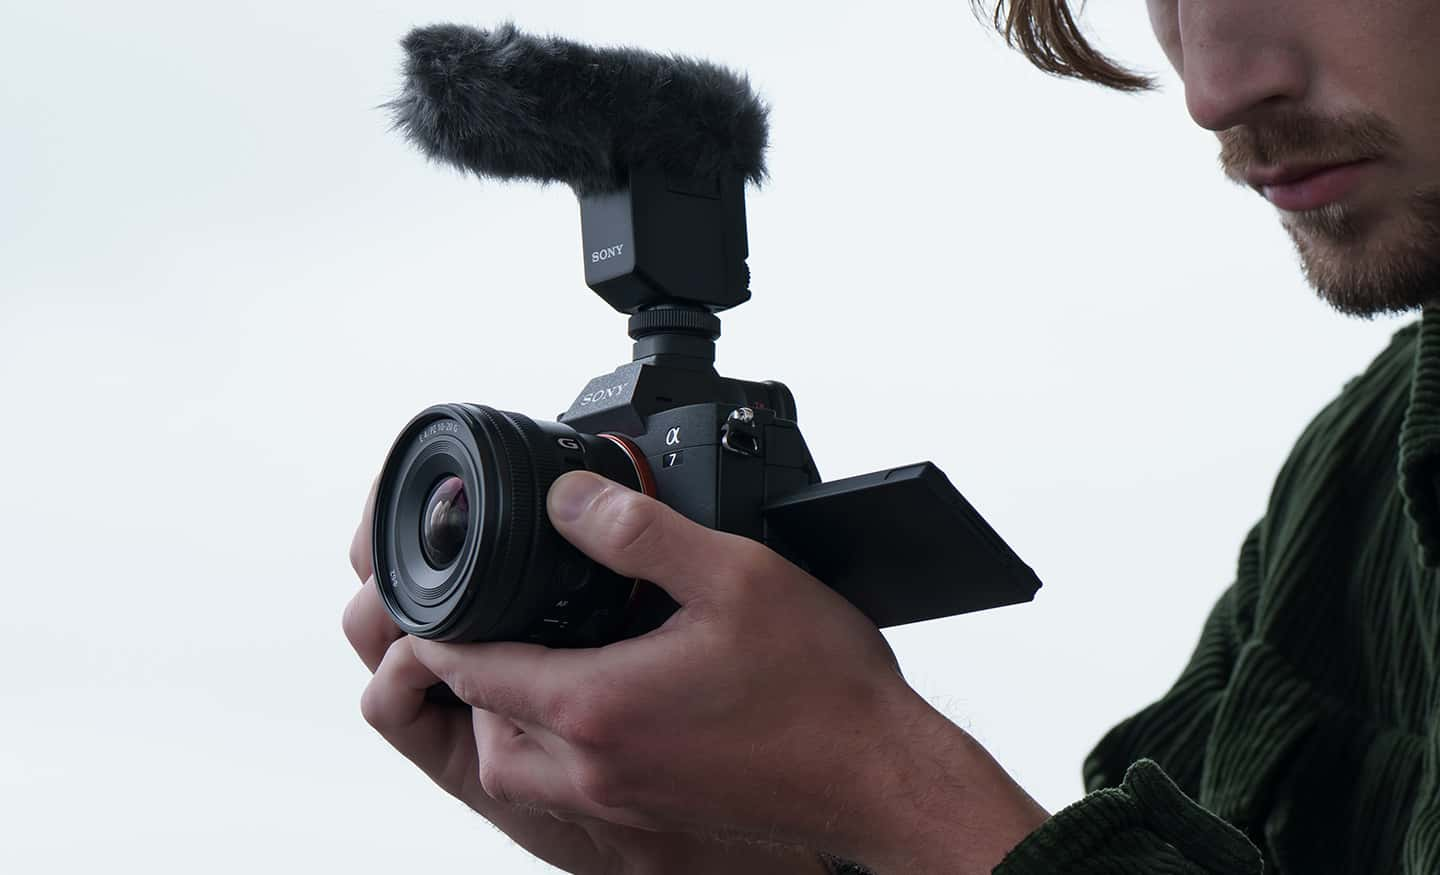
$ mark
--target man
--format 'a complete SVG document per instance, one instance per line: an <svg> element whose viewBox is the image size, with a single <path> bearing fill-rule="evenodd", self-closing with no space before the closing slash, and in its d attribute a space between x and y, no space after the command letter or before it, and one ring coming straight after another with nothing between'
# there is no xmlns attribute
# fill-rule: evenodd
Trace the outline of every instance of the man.
<svg viewBox="0 0 1440 875"><path fill-rule="evenodd" d="M573 873L826 872L928 873L1153 872L1254 873L1265 871L1440 873L1440 579L1440 308L1426 308L1306 429L1278 476L1266 514L1243 541L1235 581L1211 612L1191 661L1169 694L1108 732L1084 764L1087 797L1051 817L973 740L906 686L881 635L840 597L758 544L693 525L658 503L582 472L565 475L549 493L548 512L560 532L598 562L667 588L682 609L657 633L582 654L514 644L446 645L399 636L368 579L345 613L345 632L375 675L361 702L366 719L432 778L537 855ZM1183 82L1191 117L1219 135L1225 172L1275 204L1319 296L1342 313L1358 316L1422 309L1440 287L1440 7L1432 0L1148 0L1151 24ZM1015 0L987 12L1038 67L1125 90L1148 85L1087 45L1065 0ZM443 680L472 708L428 704L423 690ZM351 553L361 579L369 578L368 509Z"/></svg>

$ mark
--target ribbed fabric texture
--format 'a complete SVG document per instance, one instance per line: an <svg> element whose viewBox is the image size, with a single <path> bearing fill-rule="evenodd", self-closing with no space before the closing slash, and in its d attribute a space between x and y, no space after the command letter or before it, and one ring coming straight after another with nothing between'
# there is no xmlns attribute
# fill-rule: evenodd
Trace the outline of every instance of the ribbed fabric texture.
<svg viewBox="0 0 1440 875"><path fill-rule="evenodd" d="M1044 827L1008 855L999 871L1007 873L1115 873L1119 875L1166 873L1220 872L1261 874L1261 855L1238 830L1201 808L1184 795L1154 762L1143 758L1130 766L1120 787L1101 789L1053 816Z"/></svg>
<svg viewBox="0 0 1440 875"><path fill-rule="evenodd" d="M1107 732L1083 764L1088 795L1056 815L1014 849L995 871L1000 875L1043 873L1252 873L1276 873L1440 873L1440 579L1440 478L1440 310L1426 308L1309 423L1278 474L1265 512L1241 544L1235 581L1214 606L1187 668L1164 697Z"/></svg>

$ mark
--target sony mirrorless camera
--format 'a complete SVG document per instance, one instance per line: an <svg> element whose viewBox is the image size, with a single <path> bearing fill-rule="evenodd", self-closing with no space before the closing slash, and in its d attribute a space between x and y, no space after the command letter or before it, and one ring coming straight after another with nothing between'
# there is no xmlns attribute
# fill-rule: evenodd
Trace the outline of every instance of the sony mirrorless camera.
<svg viewBox="0 0 1440 875"><path fill-rule="evenodd" d="M591 561L557 534L546 516L546 491L564 471L590 470L657 499L702 525L763 542L837 591L882 627L1031 600L1041 583L934 465L926 462L824 483L800 432L795 398L783 383L723 377L713 366L721 312L751 298L744 199L746 183L762 179L767 111L740 76L704 62L527 36L509 25L488 31L445 24L414 31L403 42L408 53L405 90L391 104L398 126L430 156L484 177L566 182L579 197L585 282L616 310L627 315L634 359L587 381L565 411L550 421L474 403L439 404L423 411L403 429L386 459L377 490L373 535L374 569L384 603L401 631L446 641L524 641L559 647L598 646L657 628L677 607L657 586L625 578Z"/></svg>

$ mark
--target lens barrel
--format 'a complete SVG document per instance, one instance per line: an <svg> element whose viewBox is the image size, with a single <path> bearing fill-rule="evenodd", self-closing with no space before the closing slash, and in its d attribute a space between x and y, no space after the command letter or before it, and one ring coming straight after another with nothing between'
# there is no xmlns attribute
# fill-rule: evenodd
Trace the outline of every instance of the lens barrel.
<svg viewBox="0 0 1440 875"><path fill-rule="evenodd" d="M376 581L386 608L401 630L420 637L450 641L526 641L555 646L595 646L621 638L638 584L595 563L564 540L550 524L544 505L550 485L566 470L590 470L633 489L654 493L643 456L622 436L583 434L561 423L536 421L523 415L472 404L444 404L423 411L405 427L387 457L377 489L372 544Z"/></svg>

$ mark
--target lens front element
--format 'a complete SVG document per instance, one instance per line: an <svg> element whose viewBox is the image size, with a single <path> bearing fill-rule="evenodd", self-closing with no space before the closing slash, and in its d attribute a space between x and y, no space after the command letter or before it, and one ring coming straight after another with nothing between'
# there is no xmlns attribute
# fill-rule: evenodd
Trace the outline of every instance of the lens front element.
<svg viewBox="0 0 1440 875"><path fill-rule="evenodd" d="M448 476L439 481L428 496L420 522L420 538L423 553L428 564L436 570L442 570L452 564L461 552L469 525L469 505L463 480L455 476Z"/></svg>

